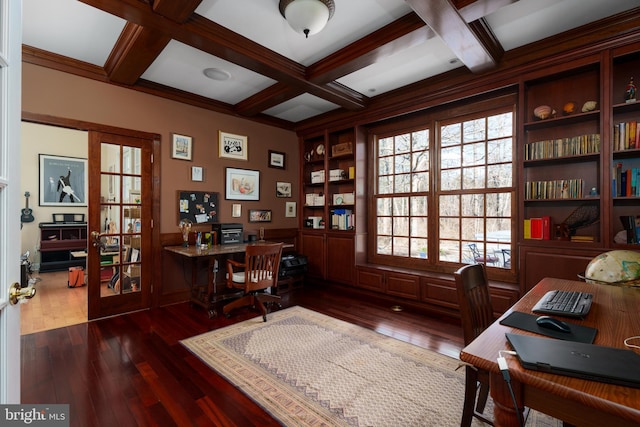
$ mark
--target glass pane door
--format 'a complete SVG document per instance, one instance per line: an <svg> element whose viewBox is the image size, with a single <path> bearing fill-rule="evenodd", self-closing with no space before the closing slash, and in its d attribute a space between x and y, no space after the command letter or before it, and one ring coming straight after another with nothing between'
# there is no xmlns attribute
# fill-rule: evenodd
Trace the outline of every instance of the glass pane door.
<svg viewBox="0 0 640 427"><path fill-rule="evenodd" d="M102 234L103 244L100 249L100 267L101 297L106 298L125 293L140 292L142 284L140 264L142 259L141 232L142 193L140 164L141 148L101 143L101 178L100 223L103 227Z"/></svg>
<svg viewBox="0 0 640 427"><path fill-rule="evenodd" d="M90 198L89 208L90 240L94 249L90 253L88 262L89 286L89 318L92 319L147 308L151 302L152 276L150 272L152 183L151 174L152 140L101 133L91 133L89 152L89 187L99 189L99 200Z"/></svg>

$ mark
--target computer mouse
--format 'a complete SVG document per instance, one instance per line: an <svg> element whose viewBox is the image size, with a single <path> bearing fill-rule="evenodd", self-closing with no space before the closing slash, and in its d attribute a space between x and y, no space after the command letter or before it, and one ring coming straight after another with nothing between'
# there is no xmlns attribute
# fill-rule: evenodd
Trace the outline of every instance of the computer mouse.
<svg viewBox="0 0 640 427"><path fill-rule="evenodd" d="M566 323L558 319L548 316L541 316L536 319L537 325L543 328L545 328L559 332L567 333L571 332L570 326Z"/></svg>

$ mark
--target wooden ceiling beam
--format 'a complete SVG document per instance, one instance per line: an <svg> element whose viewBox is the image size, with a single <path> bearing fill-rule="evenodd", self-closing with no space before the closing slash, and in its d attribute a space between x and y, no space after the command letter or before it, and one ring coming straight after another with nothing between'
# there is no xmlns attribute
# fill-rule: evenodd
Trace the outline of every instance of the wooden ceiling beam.
<svg viewBox="0 0 640 427"><path fill-rule="evenodd" d="M183 23L191 16L203 0L153 0L152 9L154 12L178 23Z"/></svg>
<svg viewBox="0 0 640 427"><path fill-rule="evenodd" d="M283 83L277 83L243 100L235 105L235 109L238 114L248 116L252 116L268 109L274 106L300 95L304 93L302 90Z"/></svg>
<svg viewBox="0 0 640 427"><path fill-rule="evenodd" d="M128 21L118 40L112 50L105 64L105 70L111 80L120 84L133 85L163 51L172 38L160 31L148 27L144 27ZM182 23L192 15L202 0L154 0L152 6L153 11L177 23Z"/></svg>
<svg viewBox="0 0 640 427"><path fill-rule="evenodd" d="M436 35L419 16L412 12L347 46L311 65L307 69L307 76L310 81L320 84L336 80L353 72L357 71L397 52L423 42ZM484 26L484 21L473 23L503 7L518 0L458 0L456 4L463 19L472 26ZM283 97L284 93L277 89L279 83L261 92L250 97L238 104L240 113L249 115L253 112L263 111L285 101ZM277 91L281 96L270 98L271 91ZM299 96L299 92L292 91L291 97ZM498 50L496 56L501 55ZM251 106L252 101L257 104Z"/></svg>
<svg viewBox="0 0 640 427"><path fill-rule="evenodd" d="M122 32L117 42L113 48L106 62L104 67L107 74L112 81L122 84L129 85L135 84L141 76L155 60L162 51L167 45L171 39L161 32L128 22Z"/></svg>
<svg viewBox="0 0 640 427"><path fill-rule="evenodd" d="M349 110L358 110L365 107L367 98L363 95L340 86L320 85L307 80L305 67L257 43L194 13L186 22L179 24L155 14L146 4L136 0L80 0L82 2L146 28L161 32L173 39L278 81L286 83L334 103Z"/></svg>
<svg viewBox="0 0 640 427"><path fill-rule="evenodd" d="M466 67L474 73L482 72L496 67L502 54L503 50L494 35L487 31L489 26L481 25L469 26L450 0L406 0L407 4L434 30Z"/></svg>

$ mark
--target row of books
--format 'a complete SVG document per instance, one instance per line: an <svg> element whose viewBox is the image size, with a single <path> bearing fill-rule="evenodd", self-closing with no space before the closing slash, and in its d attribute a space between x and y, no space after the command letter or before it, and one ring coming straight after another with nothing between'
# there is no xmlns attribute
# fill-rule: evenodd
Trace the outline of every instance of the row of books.
<svg viewBox="0 0 640 427"><path fill-rule="evenodd" d="M640 215L632 215L628 216L620 216L620 219L624 228L626 231L627 239L627 243L632 244L640 244Z"/></svg>
<svg viewBox="0 0 640 427"><path fill-rule="evenodd" d="M580 155L596 153L600 153L600 134L589 134L565 138L532 142L525 145L525 160L534 160L556 158L568 156Z"/></svg>
<svg viewBox="0 0 640 427"><path fill-rule="evenodd" d="M640 168L635 167L624 170L622 168L622 163L618 163L613 169L612 174L612 192L615 197L629 197L640 196Z"/></svg>
<svg viewBox="0 0 640 427"><path fill-rule="evenodd" d="M524 219L524 239L551 240L551 218L548 216L542 216L544 217L539 217Z"/></svg>
<svg viewBox="0 0 640 427"><path fill-rule="evenodd" d="M568 179L564 180L538 181L526 181L524 191L526 200L560 199L568 199L583 198L583 190L584 184L582 179Z"/></svg>
<svg viewBox="0 0 640 427"><path fill-rule="evenodd" d="M354 228L354 217L353 213L351 209L333 209L331 212L331 228L339 230L350 230Z"/></svg>
<svg viewBox="0 0 640 427"><path fill-rule="evenodd" d="M613 147L614 151L620 151L632 149L640 149L640 133L637 128L637 121L622 122L613 126Z"/></svg>

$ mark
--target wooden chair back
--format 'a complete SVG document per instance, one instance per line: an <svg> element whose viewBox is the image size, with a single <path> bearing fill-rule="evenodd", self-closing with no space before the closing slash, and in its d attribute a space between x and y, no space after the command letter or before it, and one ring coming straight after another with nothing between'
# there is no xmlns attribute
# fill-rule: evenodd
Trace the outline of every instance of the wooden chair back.
<svg viewBox="0 0 640 427"><path fill-rule="evenodd" d="M245 252L245 276L244 281L245 289L245 293L277 286L280 262L283 246L282 242L273 244L262 244L248 245Z"/></svg>
<svg viewBox="0 0 640 427"><path fill-rule="evenodd" d="M461 317L465 345L467 345L479 335L494 321L494 317L486 272L484 264L478 263L464 266L457 270L454 274Z"/></svg>

